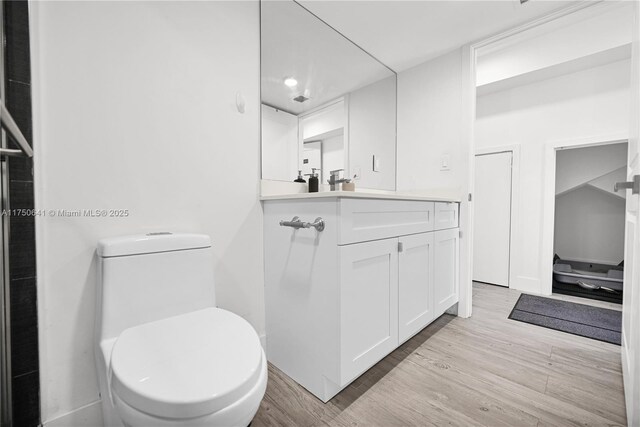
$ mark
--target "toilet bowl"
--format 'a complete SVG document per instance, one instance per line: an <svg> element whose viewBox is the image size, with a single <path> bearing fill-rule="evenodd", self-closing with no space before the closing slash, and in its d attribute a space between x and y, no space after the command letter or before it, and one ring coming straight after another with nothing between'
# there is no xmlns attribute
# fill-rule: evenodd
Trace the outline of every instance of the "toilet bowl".
<svg viewBox="0 0 640 427"><path fill-rule="evenodd" d="M155 234L102 240L98 244L99 280L98 315L96 325L96 356L105 426L245 426L250 423L258 408L266 390L267 370L266 358L257 333L247 321L234 313L215 307L210 242L208 236L180 234Z"/></svg>

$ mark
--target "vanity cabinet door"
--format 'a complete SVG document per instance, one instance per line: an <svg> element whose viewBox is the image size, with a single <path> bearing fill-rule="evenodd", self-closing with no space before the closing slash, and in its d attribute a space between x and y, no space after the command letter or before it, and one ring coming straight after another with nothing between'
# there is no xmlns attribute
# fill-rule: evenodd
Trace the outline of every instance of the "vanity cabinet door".
<svg viewBox="0 0 640 427"><path fill-rule="evenodd" d="M444 230L434 232L434 313L436 317L443 313L458 301L459 261L459 228Z"/></svg>
<svg viewBox="0 0 640 427"><path fill-rule="evenodd" d="M340 386L346 385L397 347L398 339L398 238L339 246L341 302L341 340L340 357L341 363Z"/></svg>
<svg viewBox="0 0 640 427"><path fill-rule="evenodd" d="M399 281L398 285L399 315L399 342L404 342L422 329L434 319L434 289L433 285L434 277L434 233L423 233L399 238Z"/></svg>

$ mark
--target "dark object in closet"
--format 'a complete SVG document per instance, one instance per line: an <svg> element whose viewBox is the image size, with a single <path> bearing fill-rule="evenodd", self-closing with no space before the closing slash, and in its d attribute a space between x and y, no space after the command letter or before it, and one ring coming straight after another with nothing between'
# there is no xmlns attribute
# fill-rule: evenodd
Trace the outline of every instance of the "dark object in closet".
<svg viewBox="0 0 640 427"><path fill-rule="evenodd" d="M623 283L623 274L624 266L593 263L569 260L565 260L556 255L554 256L553 275L553 292L560 293L612 302L621 303L622 299Z"/></svg>
<svg viewBox="0 0 640 427"><path fill-rule="evenodd" d="M553 293L575 296L590 299L622 304L623 293L621 292L615 295L603 290L587 290L575 285L572 285L558 282L553 279L552 290Z"/></svg>

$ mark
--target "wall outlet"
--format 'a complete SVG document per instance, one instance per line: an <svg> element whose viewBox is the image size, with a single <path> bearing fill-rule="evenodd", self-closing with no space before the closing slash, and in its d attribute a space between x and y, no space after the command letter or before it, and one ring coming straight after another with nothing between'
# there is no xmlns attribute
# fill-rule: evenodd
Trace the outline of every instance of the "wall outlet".
<svg viewBox="0 0 640 427"><path fill-rule="evenodd" d="M441 158L440 165L440 170L442 171L446 171L450 170L450 157L447 153L447 155L443 155Z"/></svg>

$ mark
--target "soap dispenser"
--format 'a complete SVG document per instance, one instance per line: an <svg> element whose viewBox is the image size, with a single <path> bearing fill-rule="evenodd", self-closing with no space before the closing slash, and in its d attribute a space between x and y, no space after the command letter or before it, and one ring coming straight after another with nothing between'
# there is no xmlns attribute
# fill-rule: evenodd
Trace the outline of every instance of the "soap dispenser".
<svg viewBox="0 0 640 427"><path fill-rule="evenodd" d="M319 176L317 172L316 173L317 168L312 168L312 173L306 175L310 177L309 180L309 193L318 192L319 186Z"/></svg>
<svg viewBox="0 0 640 427"><path fill-rule="evenodd" d="M306 183L306 182L302 175L302 171L300 170L299 169L297 179L294 180L294 182L301 183Z"/></svg>

